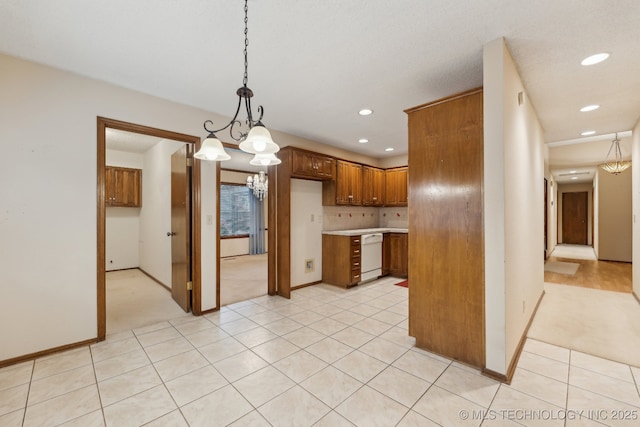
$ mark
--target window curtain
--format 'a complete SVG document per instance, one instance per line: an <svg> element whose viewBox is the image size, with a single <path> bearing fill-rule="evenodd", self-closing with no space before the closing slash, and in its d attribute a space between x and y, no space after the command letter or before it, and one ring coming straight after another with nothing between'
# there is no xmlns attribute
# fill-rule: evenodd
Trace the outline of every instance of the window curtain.
<svg viewBox="0 0 640 427"><path fill-rule="evenodd" d="M251 215L249 239L249 253L252 255L266 253L265 236L265 224L264 205L266 198L264 200L260 200L252 194L250 196L250 209Z"/></svg>

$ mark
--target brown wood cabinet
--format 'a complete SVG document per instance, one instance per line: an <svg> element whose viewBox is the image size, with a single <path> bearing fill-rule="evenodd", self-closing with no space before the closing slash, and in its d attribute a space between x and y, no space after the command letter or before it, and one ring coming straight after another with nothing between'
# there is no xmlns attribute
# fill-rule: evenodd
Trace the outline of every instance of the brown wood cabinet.
<svg viewBox="0 0 640 427"><path fill-rule="evenodd" d="M385 233L383 241L383 274L389 274L398 277L408 277L408 233Z"/></svg>
<svg viewBox="0 0 640 427"><path fill-rule="evenodd" d="M415 337L417 346L483 369L485 355L484 338L484 244L483 209L483 89L475 89L408 110L409 148L409 196L411 200L408 230L410 234L409 245L409 335Z"/></svg>
<svg viewBox="0 0 640 427"><path fill-rule="evenodd" d="M142 203L141 185L142 171L139 169L106 166L105 171L105 194L107 207L141 207Z"/></svg>
<svg viewBox="0 0 640 427"><path fill-rule="evenodd" d="M356 285L361 281L361 236L347 236L323 234L322 241L322 252L323 256L322 261L322 281L325 283L345 287L350 287Z"/></svg>
<svg viewBox="0 0 640 427"><path fill-rule="evenodd" d="M393 168L385 170L385 206L408 206L408 167L400 167L398 168Z"/></svg>
<svg viewBox="0 0 640 427"><path fill-rule="evenodd" d="M362 205L362 165L355 163L340 160L336 160L336 176L334 181L326 181L323 186L323 205Z"/></svg>
<svg viewBox="0 0 640 427"><path fill-rule="evenodd" d="M385 200L384 196L385 192L385 170L368 166L362 166L362 185L363 189L362 204L365 206L383 206Z"/></svg>
<svg viewBox="0 0 640 427"><path fill-rule="evenodd" d="M291 176L297 178L319 180L330 180L334 178L335 161L332 157L324 156L323 155L298 149L291 149L292 165Z"/></svg>

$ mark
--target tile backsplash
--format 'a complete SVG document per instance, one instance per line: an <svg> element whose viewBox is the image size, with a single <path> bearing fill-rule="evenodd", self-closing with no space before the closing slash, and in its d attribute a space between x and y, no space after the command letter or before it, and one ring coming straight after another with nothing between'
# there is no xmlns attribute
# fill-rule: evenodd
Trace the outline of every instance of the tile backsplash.
<svg viewBox="0 0 640 427"><path fill-rule="evenodd" d="M396 228L408 228L408 207L386 208L367 207L357 206L323 206L323 231L330 231L352 229L385 227Z"/></svg>
<svg viewBox="0 0 640 427"><path fill-rule="evenodd" d="M371 228L379 227L379 208L356 206L323 206L323 231L330 231L350 229Z"/></svg>
<svg viewBox="0 0 640 427"><path fill-rule="evenodd" d="M387 207L383 208L379 208L379 226L386 228L408 228L408 207Z"/></svg>

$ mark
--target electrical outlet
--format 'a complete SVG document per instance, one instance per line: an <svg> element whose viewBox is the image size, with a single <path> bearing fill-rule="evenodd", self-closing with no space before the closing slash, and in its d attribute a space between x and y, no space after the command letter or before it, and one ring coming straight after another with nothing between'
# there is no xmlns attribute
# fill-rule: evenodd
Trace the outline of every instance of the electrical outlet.
<svg viewBox="0 0 640 427"><path fill-rule="evenodd" d="M314 263L314 259L306 259L305 262L305 273L309 273L314 271L315 270Z"/></svg>

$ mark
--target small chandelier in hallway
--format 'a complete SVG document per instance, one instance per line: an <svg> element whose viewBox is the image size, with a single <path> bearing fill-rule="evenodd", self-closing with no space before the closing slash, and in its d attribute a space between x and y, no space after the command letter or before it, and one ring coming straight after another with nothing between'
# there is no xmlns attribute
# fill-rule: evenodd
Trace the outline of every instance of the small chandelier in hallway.
<svg viewBox="0 0 640 427"><path fill-rule="evenodd" d="M620 142L617 132L614 139L608 152L604 162L599 165L602 169L612 174L617 175L627 169L631 166L631 161L626 161L622 160L622 156L620 146Z"/></svg>
<svg viewBox="0 0 640 427"><path fill-rule="evenodd" d="M248 188L252 190L255 197L262 201L267 194L268 190L268 178L266 178L264 171L260 171L259 174L255 174L254 176L248 176L246 184Z"/></svg>

